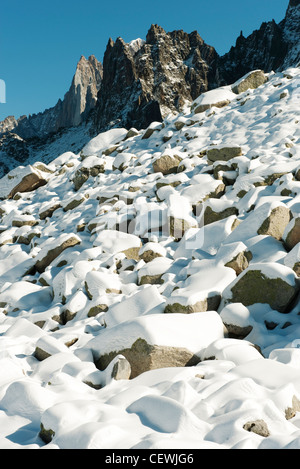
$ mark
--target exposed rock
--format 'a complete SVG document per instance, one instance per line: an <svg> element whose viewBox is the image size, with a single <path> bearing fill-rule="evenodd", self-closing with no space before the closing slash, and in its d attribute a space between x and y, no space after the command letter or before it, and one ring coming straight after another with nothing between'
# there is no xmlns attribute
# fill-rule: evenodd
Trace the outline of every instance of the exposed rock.
<svg viewBox="0 0 300 469"><path fill-rule="evenodd" d="M118 380L129 379L131 375L131 366L129 362L126 358L122 356L118 356L118 358L114 364L111 376L114 380Z"/></svg>
<svg viewBox="0 0 300 469"><path fill-rule="evenodd" d="M247 73L252 70L263 70L267 72L283 69L292 63L296 64L298 59L296 54L299 43L299 24L297 21L296 9L288 7L285 19L278 24L274 20L262 23L261 27L246 37L241 33L237 39L235 46L230 49L230 51L218 60L218 66L220 82L226 84L234 82Z"/></svg>
<svg viewBox="0 0 300 469"><path fill-rule="evenodd" d="M32 227L39 223L33 218L35 217L28 216L22 215L24 216L21 216L12 220L12 226L17 227L28 226Z"/></svg>
<svg viewBox="0 0 300 469"><path fill-rule="evenodd" d="M150 262L158 257L164 257L166 254L166 250L158 243L147 242L141 249L140 248L139 255L140 259L147 263Z"/></svg>
<svg viewBox="0 0 300 469"><path fill-rule="evenodd" d="M241 252L238 254L231 260L224 265L227 267L229 267L233 269L236 273L238 275L246 269L249 265L249 261L251 260L252 256L250 252L246 252Z"/></svg>
<svg viewBox="0 0 300 469"><path fill-rule="evenodd" d="M127 133L124 140L126 140L135 136L139 134L137 133L139 133L137 129L133 128L131 128Z"/></svg>
<svg viewBox="0 0 300 469"><path fill-rule="evenodd" d="M212 207L208 206L205 208L203 222L204 220L204 225L207 225L226 218L233 215L238 215L238 211L236 207L232 206L220 211L221 212L214 211Z"/></svg>
<svg viewBox="0 0 300 469"><path fill-rule="evenodd" d="M256 70L249 73L245 76L243 77L237 82L232 86L232 91L237 94L243 93L249 89L255 89L267 82L267 78L266 76L262 70Z"/></svg>
<svg viewBox="0 0 300 469"><path fill-rule="evenodd" d="M205 273L200 268L194 273L193 273L183 282L177 283L178 287L174 289L167 301L165 309L165 313L182 313L189 314L197 312L210 311L217 311L219 306L223 290L230 283L237 277L233 269L219 265L213 265L211 266L206 266Z"/></svg>
<svg viewBox="0 0 300 469"><path fill-rule="evenodd" d="M101 370L105 370L116 356L121 355L127 359L131 367L131 379L146 371L168 367L193 366L199 362L198 351L208 346L211 340L215 340L224 337L223 324L217 312L211 311L190 315L179 315L151 314L120 323L113 327L107 327L99 336L92 339L89 343L93 352L95 364ZM174 331L181 332L175 344L171 341ZM117 331L122 333L117 342L112 339ZM155 287L145 287L151 289Z"/></svg>
<svg viewBox="0 0 300 469"><path fill-rule="evenodd" d="M99 158L94 156L87 156L83 162L77 170L73 179L74 187L77 192L87 180L90 176L95 177L101 173L105 173L105 165L103 161Z"/></svg>
<svg viewBox="0 0 300 469"><path fill-rule="evenodd" d="M165 314L190 314L198 312L209 311L215 311L218 309L221 299L221 295L214 295L216 296L209 297L203 300L198 301L198 302L192 305L185 305L178 303L172 303L168 304L165 308Z"/></svg>
<svg viewBox="0 0 300 469"><path fill-rule="evenodd" d="M96 306L91 307L89 311L88 312L88 317L94 317L101 313L108 311L108 306L105 304L101 304Z"/></svg>
<svg viewBox="0 0 300 469"><path fill-rule="evenodd" d="M246 431L255 433L263 437L267 437L270 436L270 433L267 425L265 421L263 420L256 420L254 421L250 421L246 423L243 427Z"/></svg>
<svg viewBox="0 0 300 469"><path fill-rule="evenodd" d="M35 268L40 273L44 272L47 266L49 266L53 260L57 258L64 250L74 246L81 243L79 238L75 235L63 235L55 241L56 246L48 249L47 246L40 251L36 259Z"/></svg>
<svg viewBox="0 0 300 469"><path fill-rule="evenodd" d="M284 259L284 263L286 266L291 268L295 272L298 277L300 277L300 242L293 247L285 257Z"/></svg>
<svg viewBox="0 0 300 469"><path fill-rule="evenodd" d="M177 218L172 216L170 217L169 218L169 233L173 238L178 239L177 240L182 238L183 237L185 232L191 228L197 228L197 224L196 220L181 218Z"/></svg>
<svg viewBox="0 0 300 469"><path fill-rule="evenodd" d="M87 273L85 283L85 288L88 296L92 301L92 299L96 300L102 294L113 294L111 293L120 294L121 292L120 288L121 282L119 279L117 274L113 274L107 275L105 273L98 271L92 270Z"/></svg>
<svg viewBox="0 0 300 469"><path fill-rule="evenodd" d="M192 105L191 110L195 114L204 112L209 109L213 107L221 108L227 106L235 97L234 93L230 89L226 87L220 88L203 93Z"/></svg>
<svg viewBox="0 0 300 469"><path fill-rule="evenodd" d="M42 337L37 341L34 353L34 355L37 360L41 361L45 360L51 356L61 352L65 353L68 352L68 348L66 344L63 343L57 339L52 336L44 336L46 337Z"/></svg>
<svg viewBox="0 0 300 469"><path fill-rule="evenodd" d="M207 150L207 159L213 162L220 160L223 161L228 161L231 159L242 155L242 148L238 146L234 146L230 147L226 146L216 146Z"/></svg>
<svg viewBox="0 0 300 469"><path fill-rule="evenodd" d="M8 198L12 198L18 193L31 192L42 186L47 185L47 180L43 174L32 166L29 165L23 168L18 168L10 172L5 176L1 180L0 199Z"/></svg>
<svg viewBox="0 0 300 469"><path fill-rule="evenodd" d="M144 133L142 137L143 141L145 139L149 139L155 132L159 132L161 130L162 126L161 122L159 122L153 121L155 122L151 122L151 123L148 127Z"/></svg>
<svg viewBox="0 0 300 469"><path fill-rule="evenodd" d="M289 267L284 267L285 276L284 279L276 263L266 263L264 264L254 264L248 267L245 271L241 273L233 283L229 285L223 293L223 304L232 303L241 303L245 306L248 306L261 303L270 305L271 308L283 313L288 311L289 306L299 291L299 284L295 273Z"/></svg>
<svg viewBox="0 0 300 469"><path fill-rule="evenodd" d="M281 240L285 230L287 226L291 219L291 213L288 207L283 206L279 206L274 208L258 230L257 233L260 235L268 235L273 237L276 239Z"/></svg>
<svg viewBox="0 0 300 469"><path fill-rule="evenodd" d="M87 59L82 56L79 61L69 90L65 95L63 100L59 100L55 106L37 114L34 114L27 117L23 116L14 123L13 131L25 140L38 137L43 138L65 127L70 127L77 126L86 119L91 110L95 107L97 99L97 94L100 88L102 79L102 65L93 55Z"/></svg>
<svg viewBox="0 0 300 469"><path fill-rule="evenodd" d="M110 353L102 356L97 360L96 365L100 370L104 370L117 355L123 355L131 365L131 372L130 379L134 378L144 372L155 369L169 367L194 366L201 360L188 350L183 348L162 346L149 344L146 340L138 338L130 348Z"/></svg>
<svg viewBox="0 0 300 469"><path fill-rule="evenodd" d="M291 220L289 224L287 225L283 234L283 237L286 248L290 251L291 250L300 242L300 218L298 217L292 220Z"/></svg>
<svg viewBox="0 0 300 469"><path fill-rule="evenodd" d="M103 62L103 80L95 119L98 130L108 125L109 122L118 122L123 127L147 128L152 121L160 121L171 111L180 111L186 100L191 102L203 91L208 90L208 83L214 81L217 52L205 43L196 31L189 34L179 31L167 32L158 25L152 25L148 33L145 41L140 41L139 47L133 49L120 38L115 41L109 40Z"/></svg>
<svg viewBox="0 0 300 469"><path fill-rule="evenodd" d="M63 208L64 212L66 212L72 210L76 208L80 205L86 200L85 197L79 197L77 198L75 197L68 201L68 202Z"/></svg>
<svg viewBox="0 0 300 469"><path fill-rule="evenodd" d="M172 156L168 155L164 155L159 158L153 162L153 166L154 172L160 172L165 175L176 173L179 165L182 160L183 159L176 155Z"/></svg>
<svg viewBox="0 0 300 469"><path fill-rule="evenodd" d="M244 339L252 331L253 327L251 323L251 317L249 309L240 303L231 303L226 306L219 311L220 316L225 326L228 333L228 337L238 339Z"/></svg>
<svg viewBox="0 0 300 469"><path fill-rule="evenodd" d="M48 208L44 210L39 213L39 218L42 220L46 219L47 217L51 218L53 213L62 206L58 203L53 205L52 205Z"/></svg>
<svg viewBox="0 0 300 469"><path fill-rule="evenodd" d="M285 416L287 420L289 420L293 418L296 414L298 412L300 412L300 400L294 395L292 399L292 406L287 408L285 411Z"/></svg>
<svg viewBox="0 0 300 469"><path fill-rule="evenodd" d="M51 442L55 435L55 433L54 431L50 429L46 429L42 423L41 422L39 436L42 440L43 441L47 444L48 444Z"/></svg>

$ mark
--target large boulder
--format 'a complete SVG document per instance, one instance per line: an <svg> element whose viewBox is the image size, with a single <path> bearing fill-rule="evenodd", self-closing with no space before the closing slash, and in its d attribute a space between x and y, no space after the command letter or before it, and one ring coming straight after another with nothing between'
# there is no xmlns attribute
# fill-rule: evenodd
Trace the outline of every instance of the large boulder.
<svg viewBox="0 0 300 469"><path fill-rule="evenodd" d="M109 254L114 255L118 253L124 253L128 259L139 259L139 252L142 246L141 240L138 236L128 233L116 230L103 230L98 234L96 235L93 244L94 247L101 246L102 250Z"/></svg>
<svg viewBox="0 0 300 469"><path fill-rule="evenodd" d="M212 310L216 311L220 304L222 293L226 286L232 282L236 278L236 274L233 269L219 265L209 266L203 260L203 269L199 263L198 272L192 274L183 282L179 282L177 286L173 291L167 301L165 309L165 313L175 313L188 314Z"/></svg>
<svg viewBox="0 0 300 469"><path fill-rule="evenodd" d="M176 173L179 165L182 160L182 158L176 155L171 155L165 154L160 157L153 162L153 169L156 173L160 172L165 175Z"/></svg>
<svg viewBox="0 0 300 469"><path fill-rule="evenodd" d="M231 160L231 159L242 155L242 149L240 146L236 145L217 145L207 150L207 158L210 162L221 161L227 161Z"/></svg>
<svg viewBox="0 0 300 469"><path fill-rule="evenodd" d="M103 159L96 156L90 156L86 158L79 166L76 171L73 179L73 183L76 191L78 191L84 183L88 180L90 176L95 177L99 174L105 172L105 162Z"/></svg>
<svg viewBox="0 0 300 469"><path fill-rule="evenodd" d="M200 95L192 105L191 109L195 114L204 112L208 109L214 107L221 108L229 104L236 96L228 86L224 86L226 87L221 87L214 90L208 91Z"/></svg>
<svg viewBox="0 0 300 469"><path fill-rule="evenodd" d="M239 225L227 239L225 243L230 243L249 239L258 235L270 236L277 240L282 240L286 228L290 221L292 215L290 209L283 203L276 201L272 201L264 203L253 210Z"/></svg>
<svg viewBox="0 0 300 469"><path fill-rule="evenodd" d="M47 185L47 175L36 168L30 165L24 167L19 167L13 170L5 176L0 180L0 199L12 198L18 193L31 192L42 186Z"/></svg>
<svg viewBox="0 0 300 469"><path fill-rule="evenodd" d="M92 350L96 366L101 370L105 370L110 363L116 356L121 355L127 359L131 367L131 379L146 371L160 368L189 366L197 364L200 360L198 355L213 341L224 337L224 327L220 316L215 311L210 311L191 315L175 315L151 314L121 323L113 327L109 327L103 330L86 345Z"/></svg>
<svg viewBox="0 0 300 469"><path fill-rule="evenodd" d="M267 304L273 309L283 313L288 312L289 307L299 290L299 281L294 271L288 267L279 264L274 261L269 263L259 263L251 265L235 279L235 281L228 285L224 291L222 301L220 308L229 303L242 303L245 307L257 304Z"/></svg>
<svg viewBox="0 0 300 469"><path fill-rule="evenodd" d="M286 227L283 236L284 243L288 251L292 250L300 241L300 217L291 220Z"/></svg>
<svg viewBox="0 0 300 469"><path fill-rule="evenodd" d="M184 235L185 232L191 228L197 228L198 226L196 218L193 217L191 205L187 199L177 194L171 194L168 199L168 216L169 234L176 239L181 239Z"/></svg>
<svg viewBox="0 0 300 469"><path fill-rule="evenodd" d="M56 238L50 238L41 245L41 249L35 259L35 266L36 270L40 273L44 272L47 267L65 250L74 246L81 243L80 239L77 235L73 234L63 234Z"/></svg>
<svg viewBox="0 0 300 469"><path fill-rule="evenodd" d="M256 70L249 73L242 77L242 78L232 85L232 91L237 94L243 93L249 89L255 89L262 85L268 81L268 79L264 72L261 70Z"/></svg>
<svg viewBox="0 0 300 469"><path fill-rule="evenodd" d="M257 231L258 235L268 235L278 240L281 240L285 230L290 221L291 217L291 213L288 207L284 206L285 205L281 205L276 207L271 210L269 215L263 222Z"/></svg>
<svg viewBox="0 0 300 469"><path fill-rule="evenodd" d="M284 264L288 267L292 268L298 277L300 277L300 243L297 243L284 258Z"/></svg>

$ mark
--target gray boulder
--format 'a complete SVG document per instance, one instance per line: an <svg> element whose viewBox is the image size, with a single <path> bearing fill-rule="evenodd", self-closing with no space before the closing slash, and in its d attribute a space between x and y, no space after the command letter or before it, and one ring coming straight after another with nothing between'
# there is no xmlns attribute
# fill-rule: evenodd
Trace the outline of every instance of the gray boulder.
<svg viewBox="0 0 300 469"><path fill-rule="evenodd" d="M268 81L268 79L264 72L261 70L256 70L247 74L239 80L234 84L232 86L232 91L237 94L243 93L249 89L255 89L262 85Z"/></svg>
<svg viewBox="0 0 300 469"><path fill-rule="evenodd" d="M250 266L236 278L236 280L223 291L222 307L229 303L241 303L245 306L250 306L256 304L267 304L273 309L283 313L288 312L289 307L299 290L299 281L294 271L288 267L273 262L268 263L258 263Z"/></svg>

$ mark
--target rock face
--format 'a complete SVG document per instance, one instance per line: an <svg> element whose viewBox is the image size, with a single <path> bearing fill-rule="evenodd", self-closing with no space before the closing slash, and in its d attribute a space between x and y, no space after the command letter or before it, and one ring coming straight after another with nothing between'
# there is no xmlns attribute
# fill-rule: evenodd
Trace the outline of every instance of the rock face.
<svg viewBox="0 0 300 469"><path fill-rule="evenodd" d="M207 45L196 31L189 34L182 31L175 31L168 33L158 25L152 25L148 33L145 41L140 40L127 44L119 37L114 43L110 38L104 57L103 66L103 80L95 117L95 124L98 131L112 123L127 127L146 128L152 121L159 121L171 111L180 111L185 102L194 100L198 95L215 85L216 65L217 54L213 47Z"/></svg>

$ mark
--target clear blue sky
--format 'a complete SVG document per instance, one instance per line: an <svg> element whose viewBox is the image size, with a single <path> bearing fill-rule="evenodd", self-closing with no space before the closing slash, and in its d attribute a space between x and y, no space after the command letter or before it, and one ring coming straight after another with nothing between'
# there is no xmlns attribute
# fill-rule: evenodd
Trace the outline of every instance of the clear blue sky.
<svg viewBox="0 0 300 469"><path fill-rule="evenodd" d="M6 82L6 104L0 103L0 121L10 114L16 117L40 112L55 105L58 99L63 97L70 85L78 61L81 55L88 56L93 54L102 62L109 36L115 39L120 36L127 42L137 38L144 39L151 24L158 24L168 31L181 29L188 33L197 30L205 42L215 47L218 53L222 55L229 50L242 29L245 36L249 35L254 29L258 29L263 21L275 19L278 24L284 17L289 0L153 0L145 2L134 0L123 1L117 0L16 0L12 2L7 0L1 4L0 25L0 55L1 61L0 78Z"/></svg>

